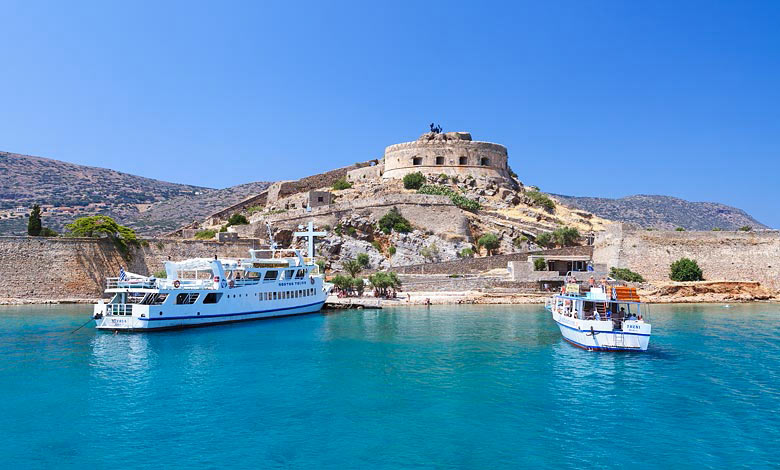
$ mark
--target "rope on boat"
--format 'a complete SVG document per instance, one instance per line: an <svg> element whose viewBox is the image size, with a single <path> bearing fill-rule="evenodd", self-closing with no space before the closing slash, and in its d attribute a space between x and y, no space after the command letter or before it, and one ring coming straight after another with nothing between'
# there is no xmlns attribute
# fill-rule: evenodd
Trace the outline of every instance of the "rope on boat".
<svg viewBox="0 0 780 470"><path fill-rule="evenodd" d="M93 318L90 318L87 322L83 324L74 330L69 333L72 334L79 330L85 326L92 321L93 321Z"/></svg>

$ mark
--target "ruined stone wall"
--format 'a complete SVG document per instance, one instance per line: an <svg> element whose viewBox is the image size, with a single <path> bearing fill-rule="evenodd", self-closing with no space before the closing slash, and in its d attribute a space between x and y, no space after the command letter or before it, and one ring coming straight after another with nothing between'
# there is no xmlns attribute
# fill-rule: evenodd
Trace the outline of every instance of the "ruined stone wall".
<svg viewBox="0 0 780 470"><path fill-rule="evenodd" d="M468 220L461 210L456 207L447 196L416 194L391 194L369 199L352 201L314 208L309 213L301 209L289 210L279 214L251 217L251 226L242 226L236 228L240 236L264 237L266 229L263 221L268 220L275 229L292 229L311 220L321 228L325 226L335 227L339 220L354 213L378 219L385 215L391 208L396 207L402 215L414 225L437 234L446 234L458 236L465 240L470 240L471 236Z"/></svg>
<svg viewBox="0 0 780 470"><path fill-rule="evenodd" d="M72 238L0 237L0 298L12 298L36 300L77 299L100 298L103 294L106 277L116 277L120 266L131 272L148 275L161 270L168 257L175 261L195 257L248 257L248 250L259 244L253 240L241 240L230 243L219 243L215 241L206 241L167 239L148 239L149 245L132 249L130 259L124 258L113 243L104 239Z"/></svg>
<svg viewBox="0 0 780 470"><path fill-rule="evenodd" d="M347 180L351 183L358 183L364 181L380 179L384 170L384 166L383 162L375 165L357 169L349 171L347 174Z"/></svg>
<svg viewBox="0 0 780 470"><path fill-rule="evenodd" d="M670 264L683 257L694 259L702 269L704 278L710 280L757 281L768 287L780 288L780 231L731 232L655 231L637 230L618 223L609 226L606 232L597 234L594 246L594 262L604 263L610 267L625 267L637 272L650 281L668 281Z"/></svg>
<svg viewBox="0 0 780 470"><path fill-rule="evenodd" d="M507 268L509 262L526 262L529 253L509 253L511 254L489 256L485 257L467 258L450 261L435 263L396 267L392 269L399 274L476 274L498 268Z"/></svg>
<svg viewBox="0 0 780 470"><path fill-rule="evenodd" d="M293 181L286 181L276 182L260 194L253 196L213 214L207 218L207 225L219 225L225 222L231 215L256 205L265 206L274 202L279 199L293 194L330 186L339 179L345 178L348 171L369 166L377 160L371 160L332 170Z"/></svg>
<svg viewBox="0 0 780 470"><path fill-rule="evenodd" d="M467 140L418 140L413 142L402 143L389 146L385 149L383 179L401 178L406 174L419 171L425 174L456 176L462 178L468 176L510 180L507 164L507 150L504 146L492 143Z"/></svg>

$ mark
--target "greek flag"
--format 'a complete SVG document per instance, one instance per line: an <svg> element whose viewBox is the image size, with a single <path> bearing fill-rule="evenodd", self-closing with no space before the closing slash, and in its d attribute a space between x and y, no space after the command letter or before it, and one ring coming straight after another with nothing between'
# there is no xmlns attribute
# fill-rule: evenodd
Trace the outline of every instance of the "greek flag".
<svg viewBox="0 0 780 470"><path fill-rule="evenodd" d="M120 281L123 281L127 279L126 273L122 267L121 266L119 272L119 276L118 280Z"/></svg>

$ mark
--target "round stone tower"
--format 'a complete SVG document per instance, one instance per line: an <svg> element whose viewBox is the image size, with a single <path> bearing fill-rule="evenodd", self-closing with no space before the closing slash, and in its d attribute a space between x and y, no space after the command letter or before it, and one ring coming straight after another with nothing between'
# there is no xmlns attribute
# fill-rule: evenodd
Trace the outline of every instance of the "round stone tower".
<svg viewBox="0 0 780 470"><path fill-rule="evenodd" d="M426 133L413 142L407 142L388 146L385 150L383 179L398 179L410 173L419 172L428 175L440 175L457 176L462 179L470 175L477 179L496 180L500 182L511 182L507 164L507 148L501 145L487 142L472 141L471 135L466 132L449 132L444 134L434 133Z"/></svg>

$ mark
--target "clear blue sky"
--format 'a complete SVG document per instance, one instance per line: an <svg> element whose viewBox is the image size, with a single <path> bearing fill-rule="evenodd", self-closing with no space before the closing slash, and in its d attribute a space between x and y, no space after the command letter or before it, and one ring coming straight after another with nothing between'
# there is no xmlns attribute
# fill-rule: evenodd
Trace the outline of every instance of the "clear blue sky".
<svg viewBox="0 0 780 470"><path fill-rule="evenodd" d="M415 139L434 120L446 129L471 131L475 139L502 143L509 148L510 163L522 181L556 193L613 197L642 193L672 195L692 200L717 201L743 208L766 224L780 228L778 169L780 162L780 2L717 1L452 2L296 2L34 2L0 2L3 25L0 46L0 150L38 155L183 183L220 187L258 180L290 179L380 156L387 145Z"/></svg>

